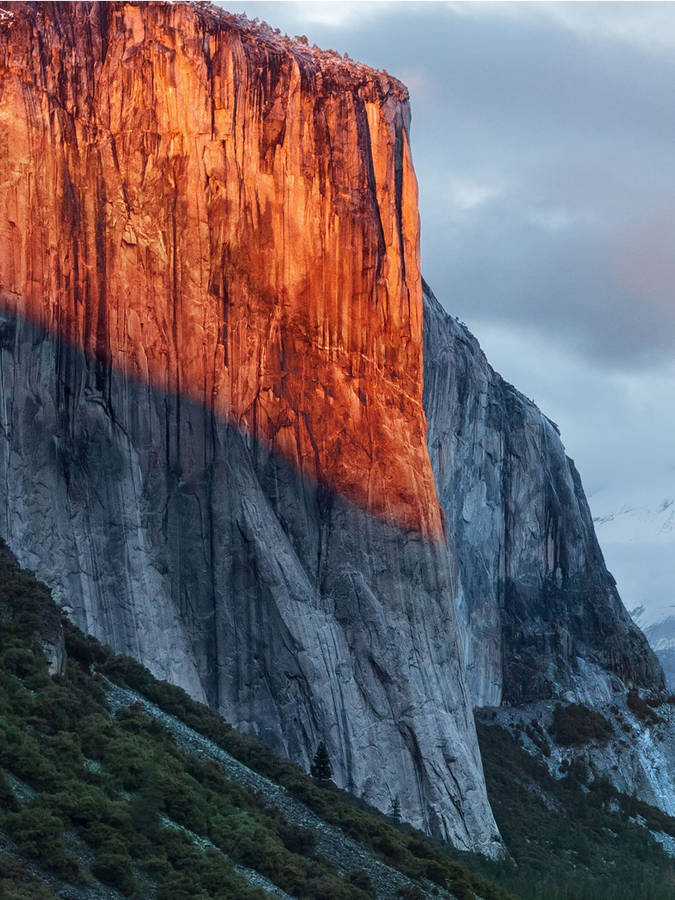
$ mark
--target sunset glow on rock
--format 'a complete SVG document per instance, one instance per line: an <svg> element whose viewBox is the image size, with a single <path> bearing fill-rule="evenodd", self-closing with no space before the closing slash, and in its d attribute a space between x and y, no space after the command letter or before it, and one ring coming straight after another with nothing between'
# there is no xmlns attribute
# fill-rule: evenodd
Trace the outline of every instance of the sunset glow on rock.
<svg viewBox="0 0 675 900"><path fill-rule="evenodd" d="M0 22L0 133L6 144L0 156L0 295L3 308L61 337L97 361L97 387L104 397L109 366L126 377L198 402L283 455L302 472L384 520L438 538L443 530L425 439L426 422L422 406L422 306L416 181L409 151L407 92L395 79L214 10L182 5L112 3L21 6Z"/></svg>

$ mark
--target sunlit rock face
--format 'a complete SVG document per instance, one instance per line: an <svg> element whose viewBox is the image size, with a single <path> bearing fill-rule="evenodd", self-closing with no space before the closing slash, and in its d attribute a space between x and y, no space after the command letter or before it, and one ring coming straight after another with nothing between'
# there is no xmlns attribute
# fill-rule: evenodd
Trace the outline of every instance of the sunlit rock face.
<svg viewBox="0 0 675 900"><path fill-rule="evenodd" d="M327 742L336 781L385 810L398 795L404 819L464 847L495 854L500 845L484 787L452 598L451 575L428 452L422 400L422 307L415 180L408 150L406 92L397 81L330 54L324 55L201 6L116 4L14 4L0 18L0 411L0 529L21 562L47 581L78 624L218 708L229 721L306 766L321 738Z"/></svg>
<svg viewBox="0 0 675 900"><path fill-rule="evenodd" d="M417 190L406 133L409 115L406 89L393 78L258 29L238 25L233 18L179 4L81 4L58 9L15 5L3 20L0 47L2 153L0 191L3 306L73 343L97 361L100 391L111 366L126 376L196 400L277 451L302 472L386 520L438 537L441 520L426 449L422 393L422 317Z"/></svg>
<svg viewBox="0 0 675 900"><path fill-rule="evenodd" d="M581 481L572 461L566 455L557 428L537 407L492 370L473 335L445 311L425 285L425 407L429 422L428 441L440 499L445 509L449 557L458 579L457 611L464 628L464 655L475 706L499 706L557 697L593 704L611 699L613 692L634 685L661 690L664 677L655 656L622 604L599 547Z"/></svg>

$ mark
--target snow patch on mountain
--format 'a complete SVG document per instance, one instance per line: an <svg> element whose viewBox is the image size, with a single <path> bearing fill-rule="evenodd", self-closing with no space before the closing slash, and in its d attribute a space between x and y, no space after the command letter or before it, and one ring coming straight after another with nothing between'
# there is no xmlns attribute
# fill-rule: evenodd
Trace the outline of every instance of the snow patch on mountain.
<svg viewBox="0 0 675 900"><path fill-rule="evenodd" d="M675 688L675 475L671 472L665 476L662 490L652 489L637 491L631 497L618 497L616 491L600 491L589 498L596 530L608 567L615 577L623 600L635 622L641 627L660 660L671 688Z"/></svg>

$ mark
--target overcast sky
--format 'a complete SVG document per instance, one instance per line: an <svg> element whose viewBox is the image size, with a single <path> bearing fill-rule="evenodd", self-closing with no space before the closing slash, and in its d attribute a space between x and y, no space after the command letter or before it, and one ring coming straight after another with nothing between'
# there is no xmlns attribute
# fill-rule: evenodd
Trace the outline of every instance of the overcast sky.
<svg viewBox="0 0 675 900"><path fill-rule="evenodd" d="M675 3L592 3L282 2L221 3L229 10L255 16L291 35L306 34L310 42L345 53L400 77L410 88L412 111L412 151L420 188L423 274L444 306L470 326L495 368L535 401L560 426L567 451L578 464L594 514L605 516L626 507L647 507L655 514L623 515L626 527L597 528L602 545L628 607L645 604L663 608L675 602L675 531L665 537L658 506L675 496Z"/></svg>

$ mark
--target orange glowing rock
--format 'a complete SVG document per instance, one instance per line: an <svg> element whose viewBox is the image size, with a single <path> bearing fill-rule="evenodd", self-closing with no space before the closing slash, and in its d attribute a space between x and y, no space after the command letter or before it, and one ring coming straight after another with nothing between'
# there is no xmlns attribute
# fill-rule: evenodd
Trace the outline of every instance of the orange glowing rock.
<svg viewBox="0 0 675 900"><path fill-rule="evenodd" d="M393 78L203 5L148 3L13 4L0 19L0 299L2 306L43 326L96 358L104 392L107 367L202 403L280 451L301 470L385 520L436 537L443 531L426 442L426 423L422 405L422 303L416 181L409 153L407 90Z"/></svg>

